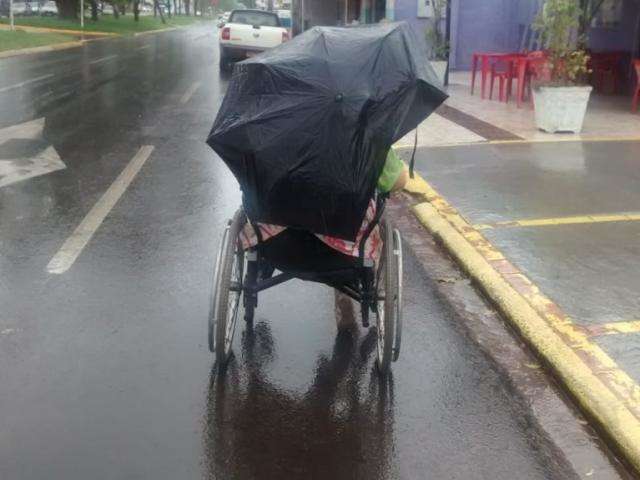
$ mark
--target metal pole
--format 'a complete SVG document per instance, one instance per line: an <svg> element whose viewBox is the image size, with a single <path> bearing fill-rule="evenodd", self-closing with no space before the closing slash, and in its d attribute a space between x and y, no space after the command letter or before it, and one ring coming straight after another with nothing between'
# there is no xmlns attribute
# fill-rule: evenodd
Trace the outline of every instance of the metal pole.
<svg viewBox="0 0 640 480"><path fill-rule="evenodd" d="M9 0L9 4L10 20L11 30L14 30L15 28L14 23L13 4L13 0Z"/></svg>
<svg viewBox="0 0 640 480"><path fill-rule="evenodd" d="M300 0L301 2L301 32L304 32L305 30L305 0Z"/></svg>
<svg viewBox="0 0 640 480"><path fill-rule="evenodd" d="M81 28L84 29L84 0L80 0L80 16Z"/></svg>
<svg viewBox="0 0 640 480"><path fill-rule="evenodd" d="M449 86L449 71L451 48L451 0L446 0L446 19L445 36L445 40L447 47L447 68L445 74L445 86Z"/></svg>

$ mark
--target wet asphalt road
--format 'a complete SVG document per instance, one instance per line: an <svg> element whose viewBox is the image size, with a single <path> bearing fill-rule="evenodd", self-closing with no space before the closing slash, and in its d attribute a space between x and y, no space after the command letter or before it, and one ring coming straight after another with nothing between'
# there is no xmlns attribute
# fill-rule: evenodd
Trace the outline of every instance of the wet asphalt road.
<svg viewBox="0 0 640 480"><path fill-rule="evenodd" d="M47 77L0 93L0 129L44 117L44 141L53 145L67 168L0 187L0 479L163 479L192 478L239 479L311 478L326 479L514 479L568 478L566 472L547 464L538 439L487 360L456 327L456 314L434 289L434 280L419 269L407 251L404 349L390 382L381 386L373 370L374 342L372 335L359 328L336 335L334 294L322 286L293 282L263 294L252 333L240 326L227 379L217 381L206 344L206 321L212 264L223 224L240 202L235 180L203 142L227 84L219 75L214 27L200 27L152 36L93 42L80 49L0 60L0 89L38 78ZM61 275L49 274L45 266L142 145L154 145L155 151L70 269ZM4 144L4 155L13 155L27 144Z"/></svg>

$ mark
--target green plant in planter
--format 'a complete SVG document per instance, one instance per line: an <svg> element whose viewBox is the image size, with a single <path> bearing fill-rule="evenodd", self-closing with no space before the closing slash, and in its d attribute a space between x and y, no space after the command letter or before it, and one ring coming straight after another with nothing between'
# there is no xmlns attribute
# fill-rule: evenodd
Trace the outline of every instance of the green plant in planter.
<svg viewBox="0 0 640 480"><path fill-rule="evenodd" d="M426 37L430 50L430 59L438 61L447 61L449 56L449 45L442 30L442 20L445 18L447 5L447 0L433 0L433 9L434 15L429 21L426 31Z"/></svg>
<svg viewBox="0 0 640 480"><path fill-rule="evenodd" d="M548 54L548 61L538 79L538 84L544 84L554 86L568 86L585 84L589 73L588 66L589 57L585 50L577 47L578 41L578 31L581 25L582 11L579 0L548 0L534 24L534 29L540 33L542 44L546 47Z"/></svg>

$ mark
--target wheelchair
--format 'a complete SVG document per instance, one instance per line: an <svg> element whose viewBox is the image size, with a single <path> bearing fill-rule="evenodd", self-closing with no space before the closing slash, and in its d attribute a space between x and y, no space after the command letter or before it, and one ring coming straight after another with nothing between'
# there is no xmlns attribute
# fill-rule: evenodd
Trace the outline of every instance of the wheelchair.
<svg viewBox="0 0 640 480"><path fill-rule="evenodd" d="M369 328L371 313L374 317L377 331L377 369L382 376L389 372L391 363L397 361L400 353L402 330L402 310L403 272L401 236L398 230L393 228L383 210L388 196L378 195L376 199L376 213L363 235L359 245L360 257L348 256L326 245L310 232L290 228L265 242L261 241L259 228L248 218L243 207L239 208L224 230L216 260L209 313L208 332L209 350L214 353L218 372L222 373L232 354L232 346L242 300L245 322L251 328L260 292L284 283L295 278L327 285L350 297L361 305L361 320L364 328ZM380 227L382 247L378 262L364 258L365 245L376 226ZM251 223L258 237L257 245L247 250L243 248L240 235L247 222Z"/></svg>

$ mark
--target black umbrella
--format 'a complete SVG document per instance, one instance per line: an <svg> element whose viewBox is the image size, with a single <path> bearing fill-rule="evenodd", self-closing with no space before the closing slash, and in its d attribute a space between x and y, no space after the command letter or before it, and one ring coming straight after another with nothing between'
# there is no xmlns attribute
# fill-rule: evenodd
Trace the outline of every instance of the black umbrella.
<svg viewBox="0 0 640 480"><path fill-rule="evenodd" d="M354 28L316 27L277 48L236 65L225 97L207 142L222 158L237 178L243 191L245 211L252 220L294 227L351 240L356 236L391 145L414 128L437 108L446 98L427 59L426 44L404 22Z"/></svg>

